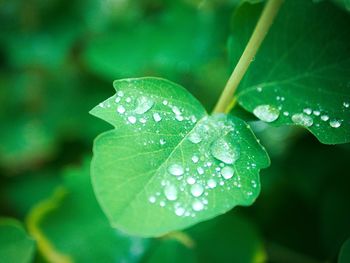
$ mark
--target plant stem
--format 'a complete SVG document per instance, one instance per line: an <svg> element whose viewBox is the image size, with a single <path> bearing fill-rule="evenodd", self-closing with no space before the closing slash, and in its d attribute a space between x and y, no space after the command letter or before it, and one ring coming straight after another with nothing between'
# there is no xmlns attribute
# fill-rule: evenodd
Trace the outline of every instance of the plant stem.
<svg viewBox="0 0 350 263"><path fill-rule="evenodd" d="M239 84L247 70L251 62L256 54L272 23L278 12L283 0L269 0L266 5L247 44L243 53L240 58L229 79L214 109L213 113L228 113L230 104L233 96Z"/></svg>

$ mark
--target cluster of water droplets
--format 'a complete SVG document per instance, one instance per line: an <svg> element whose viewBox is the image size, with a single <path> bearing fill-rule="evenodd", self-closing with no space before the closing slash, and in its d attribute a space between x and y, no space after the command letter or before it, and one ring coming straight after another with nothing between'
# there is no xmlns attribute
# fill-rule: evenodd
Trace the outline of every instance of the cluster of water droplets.
<svg viewBox="0 0 350 263"><path fill-rule="evenodd" d="M293 114L287 111L283 111L285 97L281 96L276 96L276 102L274 105L266 104L256 106L253 111L253 114L261 120L265 122L274 122L279 118L282 113L286 117L290 118L296 124L307 127L315 126L319 127L321 122L328 122L329 126L333 128L337 128L341 127L343 120L339 118L331 116L325 111L321 109L313 109L309 107L304 108L302 112L293 113ZM342 111L350 109L350 102L344 101L340 106ZM256 89L259 93L263 91L263 87L259 86ZM318 121L318 123L315 122Z"/></svg>
<svg viewBox="0 0 350 263"><path fill-rule="evenodd" d="M160 130L156 128L164 121L174 121L181 122L185 130L190 130L197 121L196 115L190 114L185 114L184 110L179 105L174 105L166 99L162 100L158 97L147 94L143 94L140 90L136 95L136 91L132 91L130 95L127 91L119 90L113 98L99 104L100 108L116 110L115 111L118 117L124 119L126 125L130 125L139 131L144 131L160 133ZM165 145L167 142L166 138L160 138L157 142L151 139L145 137L144 140L143 145L147 145L156 143L160 145ZM157 108L156 106L156 102L158 102Z"/></svg>
<svg viewBox="0 0 350 263"><path fill-rule="evenodd" d="M161 191L154 192L149 197L149 203L172 210L178 216L189 217L195 217L196 214L207 209L209 204L211 195L214 190L225 191L229 191L233 188L241 189L242 185L241 177L237 174L235 164L240 157L241 150L238 142L234 142L239 138L239 132L235 128L232 122L227 121L226 117L220 116L214 116L210 117L206 117L200 121L186 137L179 151L186 149L193 153L185 159L186 154L177 157L176 152L173 155L164 165L163 170L158 173L164 177L160 184ZM257 182L253 180L249 183L251 188L257 188ZM248 169L255 169L256 165L251 163ZM253 193L249 191L245 193L248 199Z"/></svg>

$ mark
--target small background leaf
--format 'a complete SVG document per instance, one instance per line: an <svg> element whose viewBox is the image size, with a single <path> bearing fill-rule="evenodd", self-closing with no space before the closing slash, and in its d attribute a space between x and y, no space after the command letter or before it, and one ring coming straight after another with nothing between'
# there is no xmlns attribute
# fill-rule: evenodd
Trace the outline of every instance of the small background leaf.
<svg viewBox="0 0 350 263"><path fill-rule="evenodd" d="M348 45L350 33L350 16L327 1L316 2L299 0L286 0L268 34L237 91L238 102L246 109L254 113L263 120L271 122L276 125L300 125L305 127L313 133L321 142L329 144L350 142L350 46ZM232 35L230 43L231 55L231 62L235 65L238 60L258 18L263 5L244 3L235 13L232 24ZM269 110L263 108L259 110L258 106L268 105L276 116L272 119L266 119Z"/></svg>
<svg viewBox="0 0 350 263"><path fill-rule="evenodd" d="M5 263L27 263L31 262L34 252L35 246L35 242L28 236L23 227L18 221L14 219L4 218L0 218L0 262Z"/></svg>

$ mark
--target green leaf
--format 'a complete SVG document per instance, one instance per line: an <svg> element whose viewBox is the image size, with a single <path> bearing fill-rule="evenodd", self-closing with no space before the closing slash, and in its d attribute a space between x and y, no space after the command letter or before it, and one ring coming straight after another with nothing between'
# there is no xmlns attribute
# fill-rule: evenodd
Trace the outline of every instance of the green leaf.
<svg viewBox="0 0 350 263"><path fill-rule="evenodd" d="M155 247L149 254L146 260L143 261L146 263L161 263L165 262L170 263L175 263L179 262L188 263L192 263L197 262L195 259L195 255L192 249L188 248L177 240L171 239L166 239L168 240L163 240L159 242Z"/></svg>
<svg viewBox="0 0 350 263"><path fill-rule="evenodd" d="M350 16L327 1L317 2L298 0L286 0L281 9L279 14L257 54L242 82L237 92L238 101L244 108L253 113L262 120L278 125L300 125L311 131L321 142L326 144L345 143L350 141L350 48L348 44L350 40ZM232 26L232 37L230 43L230 47L232 55L231 62L236 64L250 35L261 11L263 5L251 5L245 2L234 15Z"/></svg>
<svg viewBox="0 0 350 263"><path fill-rule="evenodd" d="M170 8L160 11L154 13L152 19L146 17L135 22L124 25L120 25L117 30L107 30L89 41L83 55L83 59L86 64L88 69L108 79L114 79L116 76L121 77L138 76L148 74L166 75L168 77L180 76L182 78L195 70L210 60L210 58L217 57L220 53L215 45L223 45L225 37L225 33L226 15L221 14L217 14L211 10L201 10L197 8L191 8L185 3L177 3Z"/></svg>
<svg viewBox="0 0 350 263"><path fill-rule="evenodd" d="M112 228L98 205L92 190L89 173L90 166L90 162L86 161L82 168L67 170L64 177L65 183L65 188L59 188L51 198L38 204L31 212L28 219L28 224L30 232L37 241L39 249L43 256L50 262L98 262L102 259L107 262L120 262L124 260L128 262L134 262L138 260L143 253L147 244L147 240L128 236Z"/></svg>
<svg viewBox="0 0 350 263"><path fill-rule="evenodd" d="M12 262L20 263L24 263L31 262L34 253L35 243L27 234L21 223L14 219L4 218L0 218L0 262L5 263L14 263Z"/></svg>
<svg viewBox="0 0 350 263"><path fill-rule="evenodd" d="M94 108L91 113L113 125L115 129L102 134L95 140L92 167L92 177L94 189L98 200L112 225L129 233L145 236L158 236L172 230L181 229L224 213L237 205L251 205L260 192L259 179L259 170L269 165L268 156L245 122L235 117L221 114L208 116L202 105L182 87L167 80L154 78L115 80L114 85L117 93Z"/></svg>
<svg viewBox="0 0 350 263"><path fill-rule="evenodd" d="M338 261L338 263L345 263L350 262L350 239L349 239L347 240L346 240L342 246L339 256Z"/></svg>
<svg viewBox="0 0 350 263"><path fill-rule="evenodd" d="M229 262L252 263L260 263L266 261L266 253L264 249L262 240L255 226L247 218L237 215L236 210L232 213L229 213L206 222L201 223L191 228L186 231L194 241L194 249L198 262Z"/></svg>

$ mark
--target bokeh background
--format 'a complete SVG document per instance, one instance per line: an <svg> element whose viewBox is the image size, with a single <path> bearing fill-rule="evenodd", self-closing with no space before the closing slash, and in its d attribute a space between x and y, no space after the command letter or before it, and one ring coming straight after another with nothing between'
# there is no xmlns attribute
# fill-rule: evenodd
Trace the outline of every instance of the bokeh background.
<svg viewBox="0 0 350 263"><path fill-rule="evenodd" d="M202 102L208 111L212 109L232 69L228 59L227 43L230 33L230 20L239 0L41 0L0 0L0 217L14 217L24 223L31 234L36 226L60 253L69 255L77 262L133 262L306 262L336 262L341 245L350 235L350 181L349 172L350 144L332 146L322 145L306 131L288 127L273 128L256 120L238 107L237 114L248 120L270 154L272 165L261 173L262 193L254 205L246 208L241 207L219 218L162 238L146 240L128 236L110 229L94 198L89 180L89 163L93 141L98 134L112 127L88 114L95 105L114 93L112 85L113 80L122 78L152 76L162 77L183 85ZM50 261L49 252L41 248L38 240L33 259L34 263ZM55 208L42 210L42 203L49 200ZM63 188L70 198L58 197ZM109 234L117 235L119 239L115 240Z"/></svg>

